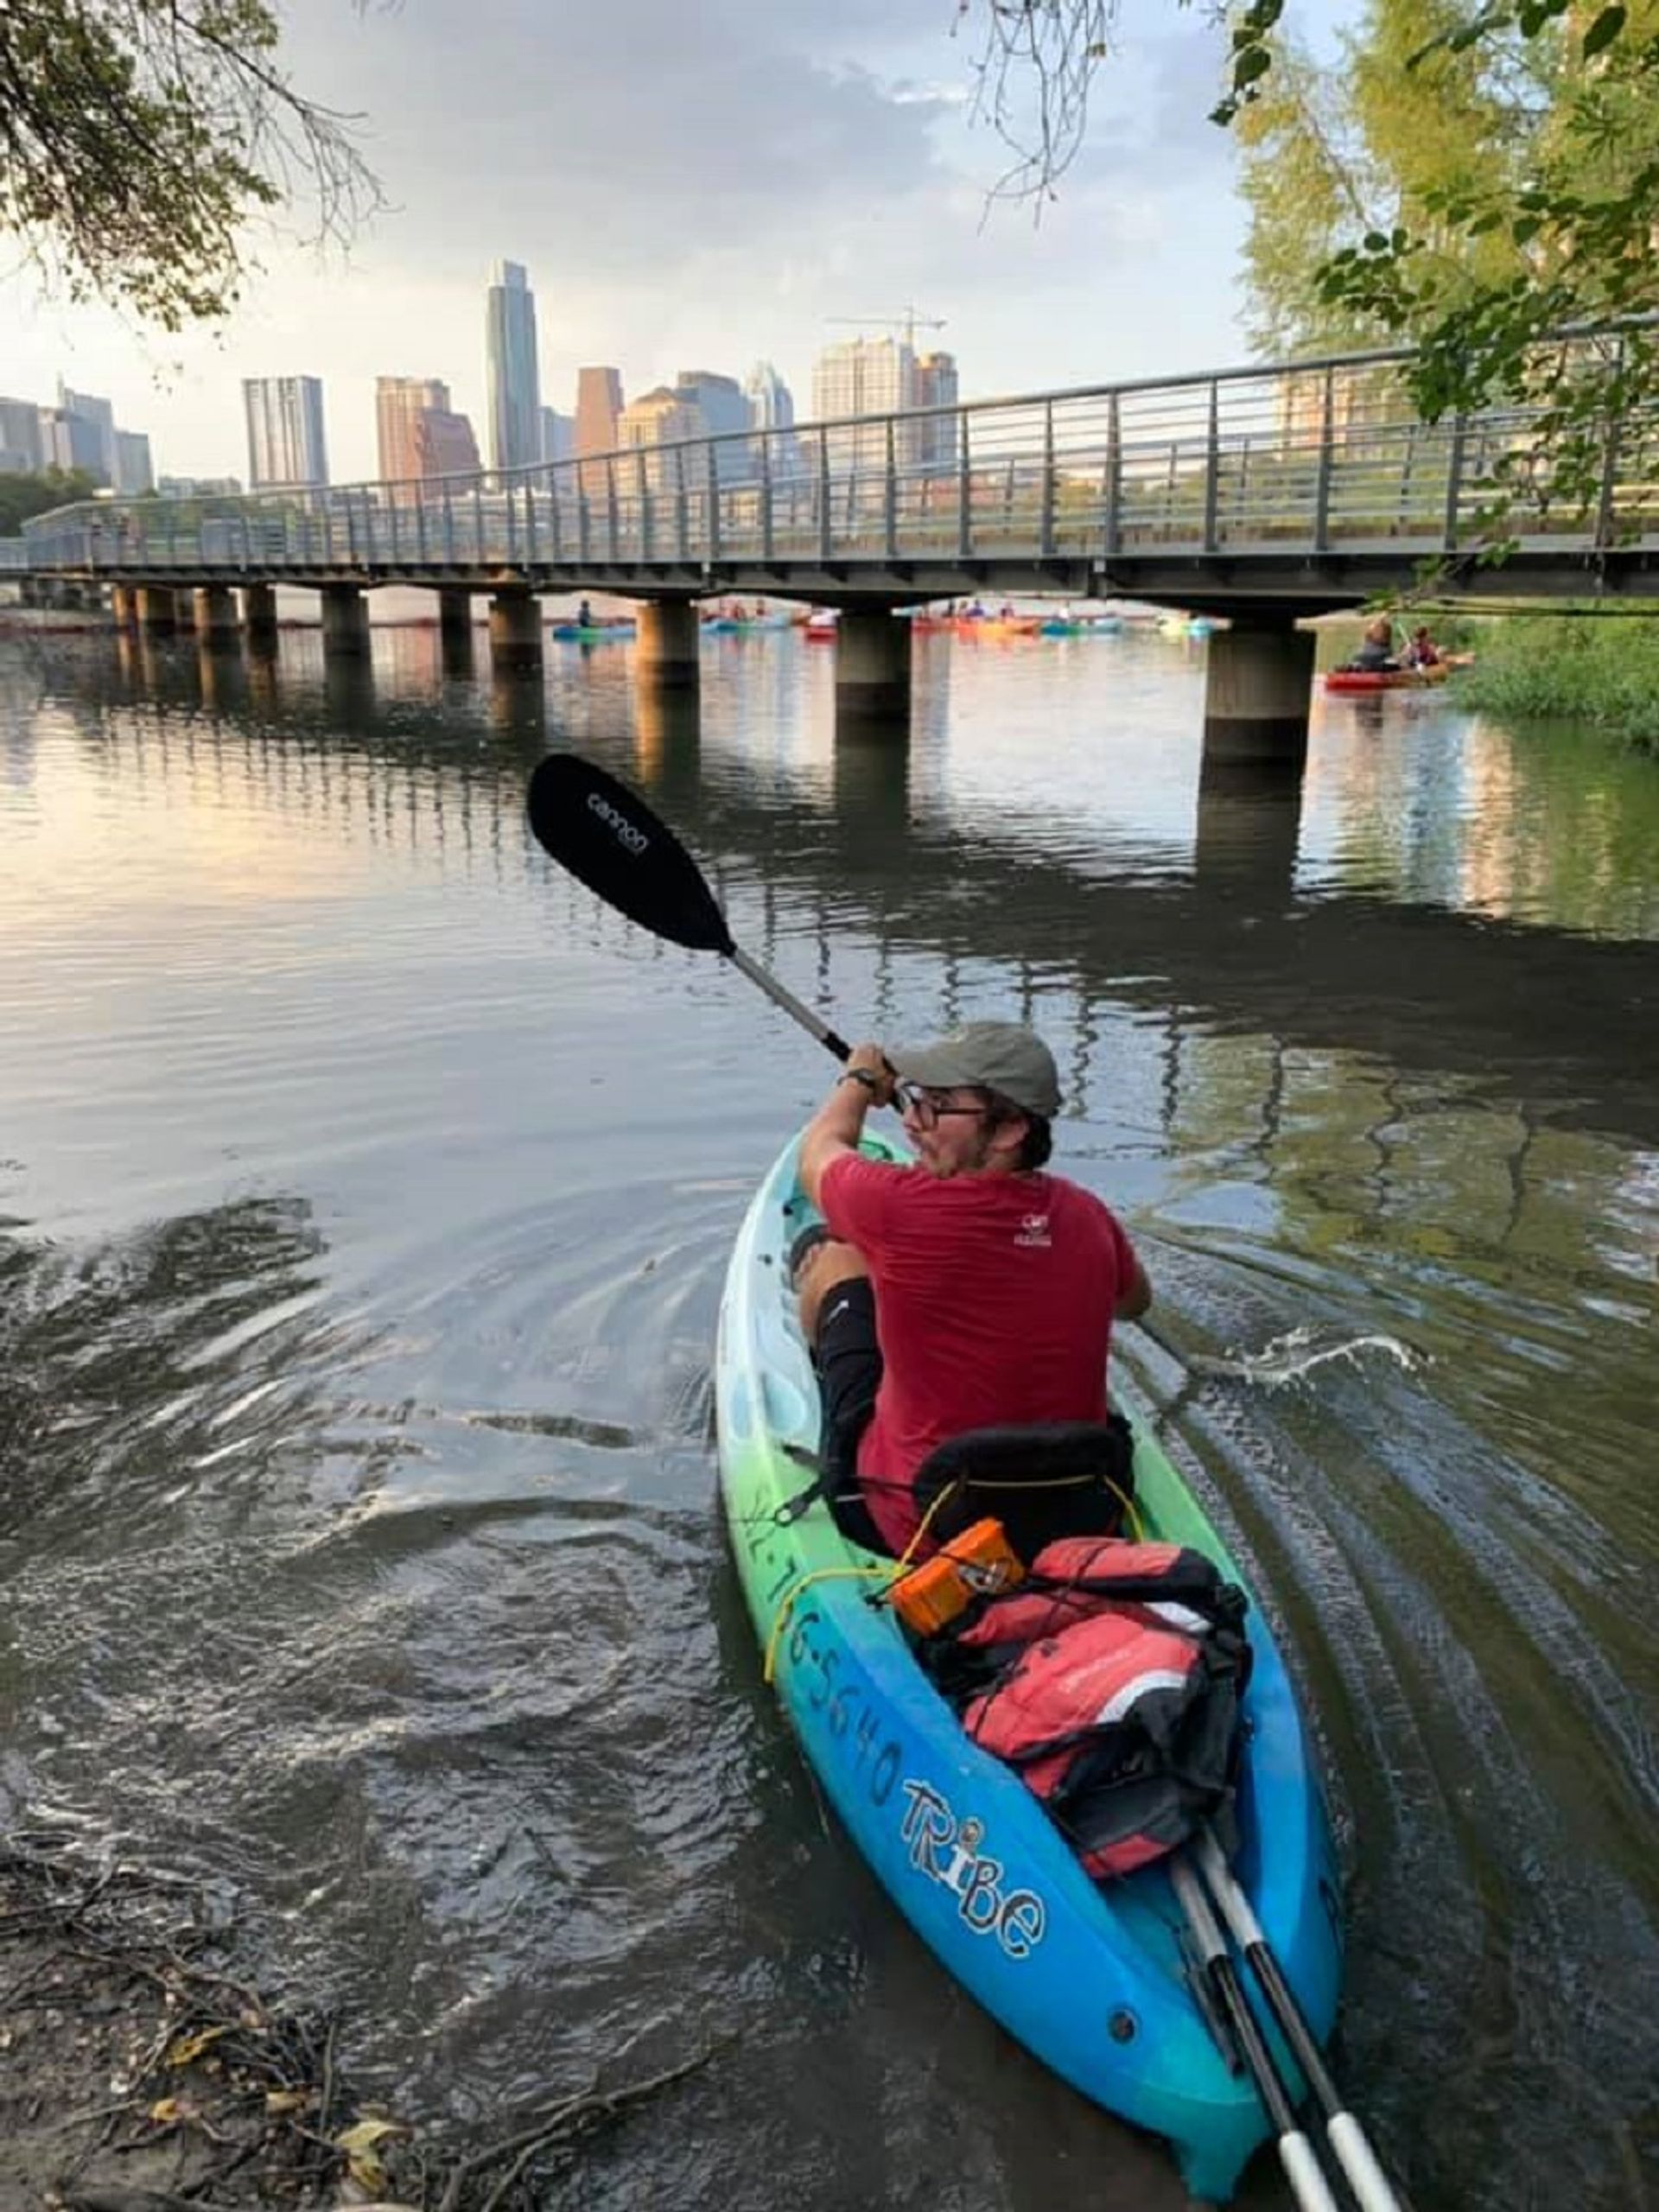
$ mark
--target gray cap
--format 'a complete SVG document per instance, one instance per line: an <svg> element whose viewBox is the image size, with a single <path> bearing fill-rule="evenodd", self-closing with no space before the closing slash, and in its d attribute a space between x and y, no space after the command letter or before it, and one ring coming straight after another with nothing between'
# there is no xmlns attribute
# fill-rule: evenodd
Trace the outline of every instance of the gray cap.
<svg viewBox="0 0 1659 2212"><path fill-rule="evenodd" d="M1052 1053L1036 1033L1020 1025L993 1021L968 1022L932 1044L894 1049L889 1057L901 1078L931 1088L978 1086L995 1090L1031 1115L1051 1120L1059 1109L1060 1095L1057 1070Z"/></svg>

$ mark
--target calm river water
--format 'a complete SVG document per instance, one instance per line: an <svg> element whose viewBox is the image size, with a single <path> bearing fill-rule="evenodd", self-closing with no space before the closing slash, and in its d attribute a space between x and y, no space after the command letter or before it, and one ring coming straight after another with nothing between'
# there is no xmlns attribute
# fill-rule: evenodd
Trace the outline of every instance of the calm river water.
<svg viewBox="0 0 1659 2212"><path fill-rule="evenodd" d="M920 646L911 747L834 739L830 655L785 635L706 644L701 721L634 694L626 650L551 647L543 683L442 676L431 632L381 632L369 671L325 671L315 637L286 635L275 668L97 639L0 642L0 1816L44 1802L157 1861L233 1881L290 1988L341 2005L358 2086L493 2134L614 2053L625 2078L734 2037L703 2070L620 2126L547 2200L557 2207L1172 2212L1183 2200L1167 2161L1027 2062L931 1961L824 1812L766 1690L715 1509L710 1351L725 1255L753 1179L822 1091L829 1063L737 976L635 934L550 868L523 825L524 779L544 748L572 743L642 785L706 861L741 944L851 1033L904 1038L976 1012L1028 1014L1054 1041L1067 1083L1061 1162L1123 1211L1159 1284L1162 1350L1126 1330L1120 1357L1174 1406L1170 1431L1280 1619L1331 1781L1351 1926L1341 2070L1419 2208L1640 2208L1659 2159L1655 1334L1659 1212L1659 767L1571 732L1505 732L1430 696L1324 709L1301 791L1201 773L1202 650L1148 639ZM1270 2157L1244 2201L1282 2201Z"/></svg>

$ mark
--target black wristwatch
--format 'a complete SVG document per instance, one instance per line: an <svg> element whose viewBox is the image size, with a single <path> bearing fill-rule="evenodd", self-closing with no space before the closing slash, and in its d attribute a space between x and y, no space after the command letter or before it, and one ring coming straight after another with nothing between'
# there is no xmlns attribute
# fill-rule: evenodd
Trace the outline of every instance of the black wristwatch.
<svg viewBox="0 0 1659 2212"><path fill-rule="evenodd" d="M859 1084L873 1095L880 1090L880 1080L869 1069L847 1069L838 1078L838 1082L842 1084L850 1081Z"/></svg>

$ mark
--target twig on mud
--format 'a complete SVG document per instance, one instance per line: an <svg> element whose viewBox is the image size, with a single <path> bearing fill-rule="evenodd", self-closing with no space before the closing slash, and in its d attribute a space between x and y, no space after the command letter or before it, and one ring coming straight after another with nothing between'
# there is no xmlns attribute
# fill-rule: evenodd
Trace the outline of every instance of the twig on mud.
<svg viewBox="0 0 1659 2212"><path fill-rule="evenodd" d="M43 2183L81 2212L166 2212L175 2205L197 2212L278 2202L296 2206L331 2198L347 2164L344 2147L301 2123L344 2108L336 2071L334 2022L282 2011L224 1967L227 1927L194 1905L181 1925L179 1883L164 1878L152 1885L130 1865L88 1866L73 1840L44 1849L35 1839L0 1838L0 1943L16 1946L22 1967L9 1985L9 2000L46 1984L52 2007L29 2035L49 2067L113 2072L129 2092L119 2102L55 2119L41 2112L38 2067L33 2098L20 2076L10 2103L0 2089L0 2119L35 2140ZM179 2144L181 2165L165 2188L123 2183L120 2163L170 2136Z"/></svg>
<svg viewBox="0 0 1659 2212"><path fill-rule="evenodd" d="M592 2089L567 2098L545 2110L532 2125L461 2160L450 2171L436 2212L459 2212L467 2184L486 2169L510 2158L513 2164L483 2200L479 2212L496 2212L537 2155L573 2143L591 2128L613 2120L624 2110L700 2069L734 2038L726 2037L716 2039L682 2063L638 2082L613 2090Z"/></svg>

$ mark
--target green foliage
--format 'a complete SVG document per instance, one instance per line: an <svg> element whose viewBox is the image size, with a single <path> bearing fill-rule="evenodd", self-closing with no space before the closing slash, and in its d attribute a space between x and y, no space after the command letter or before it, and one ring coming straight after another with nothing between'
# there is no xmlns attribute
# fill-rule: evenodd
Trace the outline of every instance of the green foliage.
<svg viewBox="0 0 1659 2212"><path fill-rule="evenodd" d="M3 0L0 7L0 233L10 234L78 301L97 296L171 330L230 310L246 270L241 233L249 219L287 199L291 183L303 177L315 191L321 232L342 235L378 197L342 119L301 98L279 71L277 19L264 0Z"/></svg>
<svg viewBox="0 0 1659 2212"><path fill-rule="evenodd" d="M1369 0L1332 67L1322 69L1269 28L1259 38L1271 62L1236 100L1251 223L1246 253L1256 334L1283 351L1325 350L1338 343L1408 341L1420 349L1405 378L1408 403L1427 420L1510 404L1528 414L1485 485L1486 551L1501 558L1522 514L1543 505L1581 518L1595 512L1611 461L1659 367L1652 335L1629 321L1659 301L1659 0L1575 11L1563 0L1480 5L1478 0ZM1568 350L1548 342L1566 327L1620 325L1621 336Z"/></svg>
<svg viewBox="0 0 1659 2212"><path fill-rule="evenodd" d="M1505 717L1547 718L1599 728L1646 750L1659 750L1659 618L1567 616L1516 617L1486 626L1475 666L1458 679L1460 702Z"/></svg>
<svg viewBox="0 0 1659 2212"><path fill-rule="evenodd" d="M0 537L16 537L26 520L60 505L92 496L94 481L85 471L52 469L41 474L0 474Z"/></svg>

